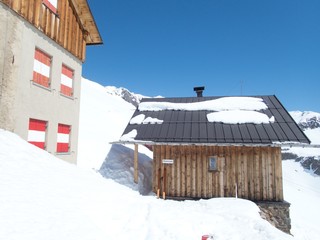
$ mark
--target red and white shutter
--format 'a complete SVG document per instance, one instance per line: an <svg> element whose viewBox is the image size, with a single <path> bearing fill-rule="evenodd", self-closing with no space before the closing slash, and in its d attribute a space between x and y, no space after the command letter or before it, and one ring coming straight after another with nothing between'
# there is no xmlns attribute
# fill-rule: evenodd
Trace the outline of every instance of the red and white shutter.
<svg viewBox="0 0 320 240"><path fill-rule="evenodd" d="M50 72L51 64L51 57L46 54L40 50L39 49L35 49L34 63L33 80L36 83L42 85L46 87L49 87Z"/></svg>
<svg viewBox="0 0 320 240"><path fill-rule="evenodd" d="M73 79L74 71L64 65L62 65L61 82L60 90L62 94L63 94L67 96L72 96L73 94Z"/></svg>
<svg viewBox="0 0 320 240"><path fill-rule="evenodd" d="M59 0L43 0L43 2L52 12L57 13L57 1Z"/></svg>
<svg viewBox="0 0 320 240"><path fill-rule="evenodd" d="M46 131L47 126L47 122L45 121L34 119L29 119L28 141L28 142L42 149L45 149Z"/></svg>
<svg viewBox="0 0 320 240"><path fill-rule="evenodd" d="M68 125L62 124L58 124L57 144L57 152L69 152L70 135L71 127Z"/></svg>

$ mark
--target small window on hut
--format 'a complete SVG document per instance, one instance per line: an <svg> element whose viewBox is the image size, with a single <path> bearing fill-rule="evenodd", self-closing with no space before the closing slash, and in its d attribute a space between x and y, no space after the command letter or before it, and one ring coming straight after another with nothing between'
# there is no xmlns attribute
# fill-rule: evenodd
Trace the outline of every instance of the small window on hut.
<svg viewBox="0 0 320 240"><path fill-rule="evenodd" d="M218 170L217 165L217 157L215 156L210 156L208 160L209 160L209 171L216 171Z"/></svg>

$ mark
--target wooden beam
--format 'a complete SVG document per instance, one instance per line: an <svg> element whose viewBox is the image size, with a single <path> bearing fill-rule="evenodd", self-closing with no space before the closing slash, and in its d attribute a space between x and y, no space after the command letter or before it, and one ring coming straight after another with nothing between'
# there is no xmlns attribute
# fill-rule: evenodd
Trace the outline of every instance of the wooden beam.
<svg viewBox="0 0 320 240"><path fill-rule="evenodd" d="M138 183L138 144L135 144L134 155L134 182L137 183Z"/></svg>

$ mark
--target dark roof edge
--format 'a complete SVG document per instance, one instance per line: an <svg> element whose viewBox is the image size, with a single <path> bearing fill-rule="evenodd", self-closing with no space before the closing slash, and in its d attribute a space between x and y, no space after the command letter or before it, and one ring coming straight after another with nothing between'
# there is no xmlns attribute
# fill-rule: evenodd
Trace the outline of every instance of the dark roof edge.
<svg viewBox="0 0 320 240"><path fill-rule="evenodd" d="M308 138L304 132L299 126L287 110L279 100L276 96L277 95L273 95L274 97L286 112L291 119L293 123L297 126L297 128L301 130L301 132L308 141L310 145L311 143L311 142L309 138Z"/></svg>
<svg viewBox="0 0 320 240"><path fill-rule="evenodd" d="M110 142L110 144L130 144L151 145L168 145L185 146L189 145L196 146L237 146L242 147L240 146L255 147L268 147L266 146L273 147L289 147L314 148L320 148L320 145L294 142L275 143L265 144L253 144L247 143L249 144L237 143L189 143L183 142L185 143L169 142L160 142L142 141L138 140L136 141L132 140L134 141L118 141Z"/></svg>

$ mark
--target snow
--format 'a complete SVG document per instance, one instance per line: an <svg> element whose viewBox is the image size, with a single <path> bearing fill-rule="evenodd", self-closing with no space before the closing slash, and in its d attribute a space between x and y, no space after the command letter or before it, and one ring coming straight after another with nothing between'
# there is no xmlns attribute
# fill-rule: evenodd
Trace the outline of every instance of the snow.
<svg viewBox="0 0 320 240"><path fill-rule="evenodd" d="M134 117L130 120L130 124L162 124L163 122L164 121L156 118L148 117L146 119L144 114L140 114Z"/></svg>
<svg viewBox="0 0 320 240"><path fill-rule="evenodd" d="M229 124L239 124L246 123L263 124L267 124L271 122L274 122L274 117L269 119L269 118L266 114L254 111L234 110L230 110L232 111L225 111L215 112L207 114L207 118L209 122L221 122Z"/></svg>
<svg viewBox="0 0 320 240"><path fill-rule="evenodd" d="M213 100L199 101L201 102L183 103L159 102L143 102L137 107L141 111L154 111L173 110L180 111L178 110L193 111L215 111L206 115L209 122L220 122L230 124L249 123L253 123L258 124L265 123L274 122L274 116L269 119L267 115L263 113L257 112L258 110L267 109L267 105L262 101L264 100L260 98L250 97L223 97ZM160 120L153 123L161 123L164 121Z"/></svg>
<svg viewBox="0 0 320 240"><path fill-rule="evenodd" d="M81 90L80 115L79 130L78 164L81 167L99 169L101 166L111 148L110 142L114 141L118 141L135 110L135 107L131 104L125 101L120 97L111 93L101 85L83 78L82 77Z"/></svg>
<svg viewBox="0 0 320 240"><path fill-rule="evenodd" d="M164 121L156 118L148 117L143 121L143 124L162 124L163 122Z"/></svg>
<svg viewBox="0 0 320 240"><path fill-rule="evenodd" d="M297 147L293 147L284 151L289 152L297 155L302 157L319 156L320 156L320 148L310 148L306 147L306 148ZM314 117L320 119L320 113L318 113L310 111L305 112L297 111L293 111L289 113L297 123L301 123L306 122L310 119ZM317 128L313 129L308 129L304 130L304 132L307 136L313 145L320 145L320 128Z"/></svg>
<svg viewBox="0 0 320 240"><path fill-rule="evenodd" d="M303 112L299 111L291 111L290 114L297 123L303 122L307 122L310 119L314 117L317 117L315 118L320 119L320 113L315 112L311 111L307 111Z"/></svg>
<svg viewBox="0 0 320 240"><path fill-rule="evenodd" d="M120 184L111 179L107 179L92 170L82 169L58 159L46 152L28 143L11 133L1 130L0 137L0 239L12 240L17 239L31 240L53 239L83 240L128 239L173 239L177 240L200 239L202 235L211 234L217 239L259 239L263 240L272 239L292 239L292 237L276 229L260 218L258 207L252 202L240 199L217 199L194 201L175 201L158 199L154 196L144 196L135 191ZM127 154L125 147L121 147L122 154ZM124 178L124 181L132 180Z"/></svg>
<svg viewBox="0 0 320 240"><path fill-rule="evenodd" d="M287 201L291 204L290 210L291 222L292 227L291 232L295 237L295 239L319 239L320 234L319 223L320 209L319 205L320 201L320 192L319 188L320 182L320 177L318 176L312 175L301 167L300 163L296 162L292 160L283 161L283 172L284 192L284 196Z"/></svg>
<svg viewBox="0 0 320 240"><path fill-rule="evenodd" d="M145 119L145 115L144 114L140 114L134 117L130 120L130 124L142 124L142 123L144 120Z"/></svg>
<svg viewBox="0 0 320 240"><path fill-rule="evenodd" d="M118 97L107 93L103 87L84 78L82 87L79 152L79 166L71 165L28 143L12 133L0 129L0 239L11 240L57 240L98 240L129 239L144 240L151 239L182 240L201 239L202 235L211 234L214 239L244 240L251 239L267 240L306 239L318 239L320 231L317 225L318 221L320 196L318 188L320 179L305 172L299 164L292 161L283 162L285 199L291 203L292 237L276 229L260 217L258 207L250 201L232 198L220 198L196 201L175 201L158 199L151 193L152 165L152 152L145 147L139 145L139 184L133 184L133 154L132 145L109 144L110 140L119 139L135 108Z"/></svg>
<svg viewBox="0 0 320 240"><path fill-rule="evenodd" d="M133 141L134 139L137 135L137 131L138 130L134 129L132 130L128 133L123 135L122 137L121 135L120 141L126 142L127 141Z"/></svg>
<svg viewBox="0 0 320 240"><path fill-rule="evenodd" d="M242 110L246 110L250 111L266 109L268 108L261 98L249 97L222 97L217 99L198 102L188 103L182 103L160 102L144 102L140 103L138 107L140 111L152 111L173 110L197 111L205 110L208 111L219 111Z"/></svg>

